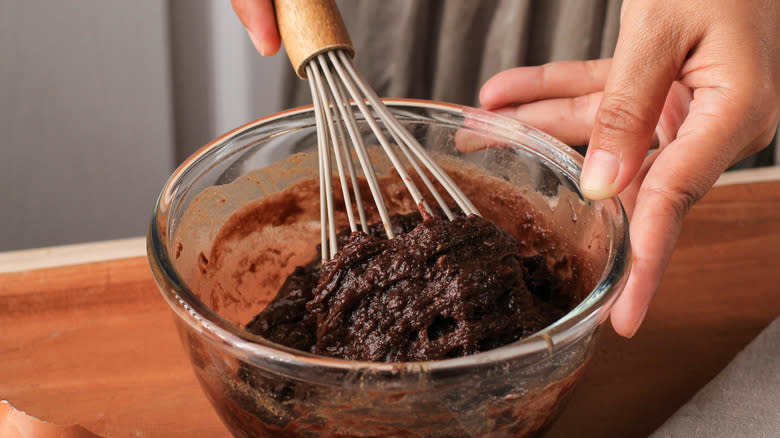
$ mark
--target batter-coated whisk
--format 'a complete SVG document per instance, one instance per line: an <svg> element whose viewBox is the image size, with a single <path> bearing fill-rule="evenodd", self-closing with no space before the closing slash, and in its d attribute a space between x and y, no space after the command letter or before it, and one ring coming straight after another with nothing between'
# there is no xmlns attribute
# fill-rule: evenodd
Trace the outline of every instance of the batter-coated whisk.
<svg viewBox="0 0 780 438"><path fill-rule="evenodd" d="M422 167L424 167L456 203L464 214L479 214L467 197L429 155L420 144L391 113L353 65L351 58L354 54L354 49L341 17L333 0L276 0L275 7L277 20L286 51L298 75L309 81L315 112L319 163L322 258L326 260L334 256L338 249L337 245L331 165L335 162L351 231L368 230L351 149L356 157L374 200L388 238L394 237L388 211L372 164L358 126L355 111L360 113L392 163L421 212L433 212L401 160L402 155L436 201L439 207L449 219L453 219L453 213ZM351 207L353 195L358 218ZM392 138L392 143L385 134L385 130ZM346 176L351 180L351 190Z"/></svg>

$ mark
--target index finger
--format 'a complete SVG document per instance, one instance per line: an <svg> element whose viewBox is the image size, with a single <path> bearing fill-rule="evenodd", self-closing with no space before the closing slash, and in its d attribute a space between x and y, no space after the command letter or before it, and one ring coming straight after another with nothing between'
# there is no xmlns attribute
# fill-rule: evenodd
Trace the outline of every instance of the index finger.
<svg viewBox="0 0 780 438"><path fill-rule="evenodd" d="M248 32L253 44L259 53L264 56L271 56L275 54L279 51L281 44L281 40L276 21L273 4L270 0L231 0L232 6L236 14Z"/></svg>
<svg viewBox="0 0 780 438"><path fill-rule="evenodd" d="M540 66L520 67L503 71L490 78L481 88L479 97L481 105L486 109L495 109L511 104L516 105L545 99L574 97L581 96L602 90L610 67L611 59L600 59L584 61L562 61L545 64Z"/></svg>
<svg viewBox="0 0 780 438"><path fill-rule="evenodd" d="M597 111L581 178L581 186L586 196L593 199L600 199L615 196L629 184L638 171L651 144L665 101L673 82L678 76L684 60L700 34L700 30L681 26L678 16L670 14L664 2L644 1L635 1L629 4L634 8L626 8L611 69L606 82L603 97Z"/></svg>

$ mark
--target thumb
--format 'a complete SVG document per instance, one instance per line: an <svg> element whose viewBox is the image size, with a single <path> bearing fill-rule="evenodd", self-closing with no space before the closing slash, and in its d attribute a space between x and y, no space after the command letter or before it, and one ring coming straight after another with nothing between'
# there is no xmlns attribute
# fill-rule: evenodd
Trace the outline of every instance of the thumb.
<svg viewBox="0 0 780 438"><path fill-rule="evenodd" d="M596 114L580 181L582 190L586 197L593 199L602 199L617 195L630 183L639 170L653 139L653 135L672 83L677 77L690 45L682 38L670 37L674 16L653 17L663 13L652 9L627 8L625 12L612 65L605 84L604 93ZM634 1L631 6L641 3Z"/></svg>
<svg viewBox="0 0 780 438"><path fill-rule="evenodd" d="M277 27L273 3L269 0L230 0L235 13L247 30L252 43L260 54L266 56L271 56L279 51L281 44L279 32Z"/></svg>

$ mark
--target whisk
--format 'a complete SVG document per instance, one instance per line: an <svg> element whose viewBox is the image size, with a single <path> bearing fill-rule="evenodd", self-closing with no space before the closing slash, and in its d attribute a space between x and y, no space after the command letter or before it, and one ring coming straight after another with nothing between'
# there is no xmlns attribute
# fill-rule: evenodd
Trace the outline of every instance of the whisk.
<svg viewBox="0 0 780 438"><path fill-rule="evenodd" d="M334 209L332 162L335 161L350 230L367 232L366 214L359 188L355 165L350 148L354 152L375 203L387 237L394 238L389 214L371 161L357 123L355 108L361 114L404 183L421 213L430 214L432 210L401 160L398 151L402 154L436 201L442 212L451 220L455 217L447 203L423 170L421 163L439 183L465 214L480 214L475 207L451 179L430 156L411 133L397 120L354 66L351 58L354 54L354 48L334 0L275 0L275 8L278 26L289 58L298 76L309 81L315 113L319 169L321 236L322 260L334 257L338 248ZM354 196L357 219L351 205ZM385 132L391 135L393 143L386 137ZM347 174L351 182L351 189L347 182Z"/></svg>

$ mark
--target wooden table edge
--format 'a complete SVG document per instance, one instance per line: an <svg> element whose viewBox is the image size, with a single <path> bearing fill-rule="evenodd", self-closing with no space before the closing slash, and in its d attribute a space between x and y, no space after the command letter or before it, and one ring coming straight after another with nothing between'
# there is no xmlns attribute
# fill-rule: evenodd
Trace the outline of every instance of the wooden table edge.
<svg viewBox="0 0 780 438"><path fill-rule="evenodd" d="M0 252L0 274L55 267L83 264L129 258L146 256L146 237L135 237L131 238L76 244L55 246L40 248ZM723 173L716 183L714 187L760 182L780 180L780 166L739 170Z"/></svg>
<svg viewBox="0 0 780 438"><path fill-rule="evenodd" d="M60 267L146 256L146 237L135 237L131 238L76 244L55 246L40 248L0 252L0 274L27 271L39 269Z"/></svg>

